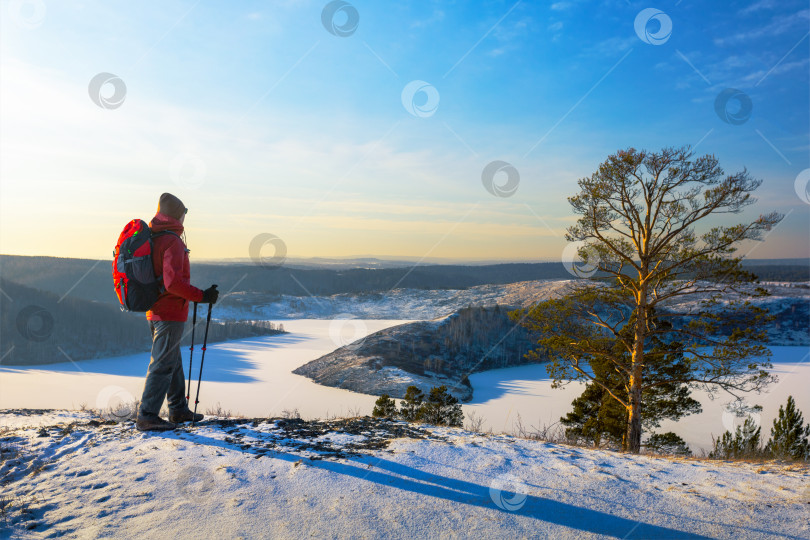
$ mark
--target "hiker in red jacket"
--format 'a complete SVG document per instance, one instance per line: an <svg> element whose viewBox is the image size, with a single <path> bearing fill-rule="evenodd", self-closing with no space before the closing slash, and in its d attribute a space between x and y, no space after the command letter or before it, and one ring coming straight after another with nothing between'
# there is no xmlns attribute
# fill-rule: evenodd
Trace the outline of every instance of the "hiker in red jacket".
<svg viewBox="0 0 810 540"><path fill-rule="evenodd" d="M153 342L151 356L136 424L138 430L173 430L176 423L203 420L203 414L195 414L189 409L185 394L185 385L180 346L185 323L188 317L188 306L190 301L215 304L219 294L214 284L204 291L190 284L190 267L188 251L181 236L184 230L183 223L188 210L178 197L164 192L160 197L157 213L150 223L152 233L167 231L174 234L163 234L153 238L153 265L156 276L162 276L164 291L146 315L151 329ZM158 416L165 397L168 401L169 415L168 422Z"/></svg>

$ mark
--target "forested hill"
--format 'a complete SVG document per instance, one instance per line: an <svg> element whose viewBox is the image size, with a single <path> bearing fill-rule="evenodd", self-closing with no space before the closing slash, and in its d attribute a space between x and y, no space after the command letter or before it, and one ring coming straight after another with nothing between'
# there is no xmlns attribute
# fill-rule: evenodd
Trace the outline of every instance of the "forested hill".
<svg viewBox="0 0 810 540"><path fill-rule="evenodd" d="M291 267L267 268L254 264L206 264L192 262L192 283L203 288L215 282L223 292L257 292L298 296L387 291L396 288L429 289L461 289L486 284L503 284L546 279L568 279L572 277L560 263L514 263L470 266L460 265L407 265L397 268L364 268L344 269ZM111 260L98 260L0 255L0 277L56 294L111 304L118 304L112 287ZM777 264L752 264L751 268L762 280L793 281L810 281L810 267L806 260L796 260L794 265L785 260Z"/></svg>
<svg viewBox="0 0 810 540"><path fill-rule="evenodd" d="M0 277L0 365L30 365L74 361L148 351L152 345L145 314L123 312L116 306L68 297L62 298L52 293L24 286ZM209 332L209 342L279 333L276 326L269 322L230 321L212 323Z"/></svg>

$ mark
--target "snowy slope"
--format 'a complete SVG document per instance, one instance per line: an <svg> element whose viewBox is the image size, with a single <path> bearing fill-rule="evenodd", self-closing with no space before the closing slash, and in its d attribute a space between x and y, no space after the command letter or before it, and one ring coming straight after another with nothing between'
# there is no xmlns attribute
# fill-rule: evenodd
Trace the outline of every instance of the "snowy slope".
<svg viewBox="0 0 810 540"><path fill-rule="evenodd" d="M1 435L3 492L0 536L15 538L77 537L154 538L467 538L538 537L583 538L806 538L810 537L810 471L797 466L656 458L590 450L504 436L485 436L449 428L429 428L364 419L324 422L269 420L214 421L158 435L135 432L131 423L89 425L86 413L48 412L43 416L0 410L0 425L7 426ZM42 427L56 418L59 424ZM67 424L75 414L77 424Z"/></svg>

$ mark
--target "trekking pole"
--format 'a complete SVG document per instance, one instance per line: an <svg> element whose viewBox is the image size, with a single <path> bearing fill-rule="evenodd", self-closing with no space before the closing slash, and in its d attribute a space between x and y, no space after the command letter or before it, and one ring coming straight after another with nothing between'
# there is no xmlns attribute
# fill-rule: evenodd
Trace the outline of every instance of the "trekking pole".
<svg viewBox="0 0 810 540"><path fill-rule="evenodd" d="M191 338L190 353L189 357L188 380L188 386L186 398L188 404L190 397L190 389L192 373L192 359L194 347L194 333L196 325L197 315L197 302L194 302L193 315L193 321Z"/></svg>
<svg viewBox="0 0 810 540"><path fill-rule="evenodd" d="M209 302L203 345L201 351L202 351L200 365L200 370L199 374L197 390L195 400L194 414L196 417L197 405L199 402L199 396L202 374L205 352L206 350L208 331L211 319L212 306ZM194 425L194 421L192 418L192 426Z"/></svg>

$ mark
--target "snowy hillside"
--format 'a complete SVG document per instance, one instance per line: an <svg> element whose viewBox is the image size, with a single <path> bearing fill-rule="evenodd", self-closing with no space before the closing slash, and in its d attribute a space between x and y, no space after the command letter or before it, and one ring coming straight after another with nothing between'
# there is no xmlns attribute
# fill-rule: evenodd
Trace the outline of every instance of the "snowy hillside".
<svg viewBox="0 0 810 540"><path fill-rule="evenodd" d="M810 472L807 468L774 463L738 463L625 455L503 436L486 436L457 429L424 427L362 418L322 422L278 419L214 420L162 434L140 434L131 423L102 423L86 412L0 410L1 477L4 484L0 510L0 536L12 538L80 537L151 538L287 538L542 537L567 538L806 538L810 537Z"/></svg>
<svg viewBox="0 0 810 540"><path fill-rule="evenodd" d="M473 373L531 363L524 355L535 345L527 330L514 324L508 315L509 310L496 306L463 308L450 315L430 321L418 321L387 328L353 342L295 369L293 373L306 376L320 384L376 395L386 394L396 398L404 398L409 386L414 385L427 395L433 386L445 385L449 393L465 403L473 399L473 389L468 378Z"/></svg>
<svg viewBox="0 0 810 540"><path fill-rule="evenodd" d="M561 295L573 284L573 280L538 280L506 284L476 286L465 289L395 289L382 293L339 294L328 296L305 296L271 295L260 293L232 293L223 297L216 310L216 317L223 319L275 320L288 319L397 319L430 320L446 316L468 306L491 306L497 304L514 307L526 307L534 303ZM810 345L810 328L807 323L810 316L810 283L782 282L762 283L771 296L754 299L755 304L769 309L776 318L767 329L769 343L773 345ZM666 308L678 313L687 313L696 308L699 298L686 297L667 304ZM716 309L722 309L722 301Z"/></svg>
<svg viewBox="0 0 810 540"><path fill-rule="evenodd" d="M571 281L565 280L539 280L500 285L483 285L462 289L418 289L398 288L382 293L337 294L329 296L305 296L271 295L259 293L233 293L224 297L217 307L217 316L223 318L273 320L291 318L332 318L340 316L364 319L406 319L429 320L448 315L468 305L492 305L497 304L519 306L531 301L545 299L561 292Z"/></svg>

